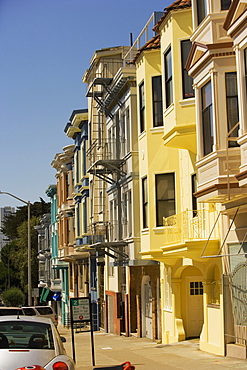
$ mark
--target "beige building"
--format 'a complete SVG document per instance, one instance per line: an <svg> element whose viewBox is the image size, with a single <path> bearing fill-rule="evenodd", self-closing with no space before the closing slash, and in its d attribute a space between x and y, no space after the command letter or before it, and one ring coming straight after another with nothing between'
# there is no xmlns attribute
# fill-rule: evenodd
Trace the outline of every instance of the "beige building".
<svg viewBox="0 0 247 370"><path fill-rule="evenodd" d="M208 326L205 326L201 336L201 348L214 353L246 357L246 305L245 301L246 281L245 235L247 230L245 205L246 201L244 148L246 120L246 111L245 107L246 97L246 14L246 2L238 1L232 1L206 0L201 2L197 1L192 2L193 26L193 32L191 38L193 44L187 65L194 82L196 102L197 154L198 186L196 194L198 202L202 204L209 203L217 210L218 214L215 225L208 235L208 243L212 238L212 232L219 227L221 231L219 247L215 253L209 253L203 250L203 257L210 259L215 266L211 282L209 273L206 282L212 286L216 284L220 297L219 306L211 304L208 296L204 305L204 314L208 320Z"/></svg>

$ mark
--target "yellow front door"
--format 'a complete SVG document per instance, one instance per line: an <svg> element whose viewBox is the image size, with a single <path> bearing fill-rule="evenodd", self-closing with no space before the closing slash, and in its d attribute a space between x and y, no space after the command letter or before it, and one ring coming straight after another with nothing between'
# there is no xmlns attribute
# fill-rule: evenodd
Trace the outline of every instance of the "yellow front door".
<svg viewBox="0 0 247 370"><path fill-rule="evenodd" d="M194 277L187 277L187 315L187 320L186 337L199 337L202 329L203 321L203 285L200 277Z"/></svg>

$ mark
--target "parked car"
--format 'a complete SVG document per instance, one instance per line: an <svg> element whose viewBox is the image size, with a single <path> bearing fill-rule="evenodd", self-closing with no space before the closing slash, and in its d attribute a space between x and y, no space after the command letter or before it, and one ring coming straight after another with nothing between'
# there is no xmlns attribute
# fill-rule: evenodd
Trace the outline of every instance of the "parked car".
<svg viewBox="0 0 247 370"><path fill-rule="evenodd" d="M8 370L23 368L29 368L35 365L36 366L42 367L46 370L53 370L57 369L62 370L75 370L75 365L72 359L67 355L62 342L66 339L60 337L58 332L51 319L43 318L35 316L31 317L25 316L0 316L0 347L1 369Z"/></svg>
<svg viewBox="0 0 247 370"><path fill-rule="evenodd" d="M7 307L1 306L0 309L0 316L18 315L24 315L24 313L22 309L17 307Z"/></svg>
<svg viewBox="0 0 247 370"><path fill-rule="evenodd" d="M26 316L38 316L42 317L51 318L53 322L57 327L58 323L58 319L57 315L51 306L31 306L29 307L23 307L21 308Z"/></svg>

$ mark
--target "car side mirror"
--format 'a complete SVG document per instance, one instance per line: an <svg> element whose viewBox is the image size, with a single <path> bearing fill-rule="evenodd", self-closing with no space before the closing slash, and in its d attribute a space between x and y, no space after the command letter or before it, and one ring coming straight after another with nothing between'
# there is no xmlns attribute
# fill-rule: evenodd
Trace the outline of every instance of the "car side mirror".
<svg viewBox="0 0 247 370"><path fill-rule="evenodd" d="M60 336L62 342L65 343L66 342L66 338L62 336Z"/></svg>

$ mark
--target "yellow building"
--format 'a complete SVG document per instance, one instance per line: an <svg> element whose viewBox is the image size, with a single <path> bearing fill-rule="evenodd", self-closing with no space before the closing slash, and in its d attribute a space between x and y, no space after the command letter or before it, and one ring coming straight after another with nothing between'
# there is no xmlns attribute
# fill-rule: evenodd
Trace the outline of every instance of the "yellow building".
<svg viewBox="0 0 247 370"><path fill-rule="evenodd" d="M192 79L188 74L185 66L191 48L192 16L190 1L176 2L168 7L155 28L158 34L136 58L137 82L139 89L139 120L140 124L139 141L141 204L141 212L143 220L141 232L141 251L143 258L153 259L160 262L161 326L163 343L171 343L193 337L200 337L200 347L214 353L224 354L223 327L223 315L221 281L222 271L220 260L214 260L208 257L219 249L220 243L219 226L212 228L217 218L216 207L198 203L194 195L197 189L196 149L196 120L195 99ZM155 112L158 104L156 98L161 95L162 105L162 121L156 126ZM160 38L160 50L154 48L154 42ZM157 90L154 79L159 77L160 88ZM208 236L213 228L212 234L208 241ZM151 287L155 283L150 281Z"/></svg>

